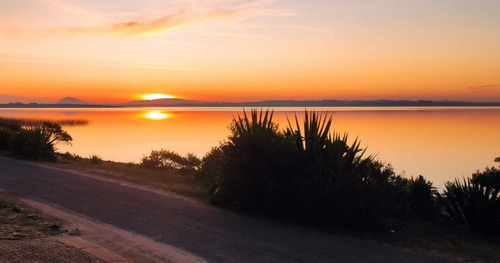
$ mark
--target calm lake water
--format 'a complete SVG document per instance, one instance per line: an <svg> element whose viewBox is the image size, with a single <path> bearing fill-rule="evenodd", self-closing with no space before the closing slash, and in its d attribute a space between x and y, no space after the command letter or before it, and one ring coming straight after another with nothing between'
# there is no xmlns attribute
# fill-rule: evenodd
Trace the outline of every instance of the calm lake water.
<svg viewBox="0 0 500 263"><path fill-rule="evenodd" d="M358 136L362 146L368 148L367 153L376 155L382 161L391 163L397 173L404 173L408 176L422 175L434 182L435 186L441 187L445 181L458 177L468 176L477 170L494 164L493 159L500 155L500 107L436 107L424 108L402 107L332 107L330 108L308 108L308 110L333 113L333 127L340 133L348 132L351 140ZM95 154L107 160L126 162L140 162L141 156L149 154L151 150L164 148L183 154L190 152L202 157L211 147L216 146L229 135L228 127L232 118L242 112L242 108L119 108L117 109L0 109L0 117L27 118L36 118L56 120L79 119L88 121L88 125L64 127L74 139L72 145L57 145L60 152L68 151L83 156ZM293 117L294 111L302 117L304 108L275 108L275 120L282 129L286 127L286 116Z"/></svg>

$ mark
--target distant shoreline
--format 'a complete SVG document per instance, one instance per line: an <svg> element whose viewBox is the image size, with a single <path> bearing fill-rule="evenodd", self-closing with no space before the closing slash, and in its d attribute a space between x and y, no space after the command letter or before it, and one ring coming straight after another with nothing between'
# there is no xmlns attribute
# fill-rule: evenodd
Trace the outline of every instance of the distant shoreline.
<svg viewBox="0 0 500 263"><path fill-rule="evenodd" d="M141 101L137 101L120 104L54 104L32 103L6 103L0 104L0 108L119 108L142 107L463 107L467 106L480 107L500 106L500 102L481 102L459 101L433 101L421 100L417 101L399 100L345 100L311 100L307 101L281 100L257 101L253 102L209 102L182 100L183 99L168 100Z"/></svg>

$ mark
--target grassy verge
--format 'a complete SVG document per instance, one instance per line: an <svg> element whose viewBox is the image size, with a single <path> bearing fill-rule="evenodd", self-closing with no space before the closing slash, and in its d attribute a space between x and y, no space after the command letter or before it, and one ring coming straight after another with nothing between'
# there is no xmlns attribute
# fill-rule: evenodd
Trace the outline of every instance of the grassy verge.
<svg viewBox="0 0 500 263"><path fill-rule="evenodd" d="M16 198L1 192L0 193L0 239L14 240L23 239L30 239L41 238L63 234L62 224L61 220L51 217L45 215L41 212L24 204L19 202Z"/></svg>
<svg viewBox="0 0 500 263"><path fill-rule="evenodd" d="M192 176L178 174L170 172L144 168L132 163L123 163L107 161L102 160L97 163L89 158L63 159L60 158L57 163L47 163L51 166L62 169L73 170L112 179L119 180L139 185L172 192L182 195L195 198L204 201L208 201L208 192L209 182L198 179Z"/></svg>
<svg viewBox="0 0 500 263"><path fill-rule="evenodd" d="M393 232L386 233L372 237L395 246L421 251L427 254L438 254L445 255L453 261L466 262L500 262L500 239L496 238L483 236L466 229L457 227L445 222L431 222L407 220L409 221L398 221L393 223Z"/></svg>

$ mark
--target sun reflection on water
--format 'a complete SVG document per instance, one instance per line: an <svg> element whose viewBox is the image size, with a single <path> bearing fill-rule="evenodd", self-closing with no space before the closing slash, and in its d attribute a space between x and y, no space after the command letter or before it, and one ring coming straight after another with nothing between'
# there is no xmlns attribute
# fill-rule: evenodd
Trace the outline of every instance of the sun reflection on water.
<svg viewBox="0 0 500 263"><path fill-rule="evenodd" d="M145 113L144 112L144 117L148 119L155 120L163 120L171 117L171 114L158 110L152 110Z"/></svg>

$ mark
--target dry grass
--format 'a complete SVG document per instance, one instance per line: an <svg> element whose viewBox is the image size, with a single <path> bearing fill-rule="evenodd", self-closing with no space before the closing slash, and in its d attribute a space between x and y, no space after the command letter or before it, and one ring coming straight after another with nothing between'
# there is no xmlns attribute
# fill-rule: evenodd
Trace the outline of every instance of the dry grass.
<svg viewBox="0 0 500 263"><path fill-rule="evenodd" d="M177 174L172 172L143 168L136 164L128 163L123 163L107 161L103 161L99 164L93 164L87 157L73 160L61 159L56 163L48 165L58 168L77 171L91 174L95 176L99 176L127 182L138 185L145 186L172 192L182 195L196 198L203 201L208 201L208 193L209 183L205 181L198 179L193 176Z"/></svg>
<svg viewBox="0 0 500 263"><path fill-rule="evenodd" d="M63 232L61 220L44 215L43 213L20 202L15 198L0 191L0 239L6 239L10 240L42 238L61 234ZM14 206L17 206L20 210L15 211Z"/></svg>
<svg viewBox="0 0 500 263"><path fill-rule="evenodd" d="M500 238L482 236L464 228L459 228L446 222L430 222L406 220L408 221L398 221L392 223L394 232L381 235L377 235L373 238L380 239L395 246L421 251L427 254L436 254L447 255L452 261L469 262L500 262Z"/></svg>

